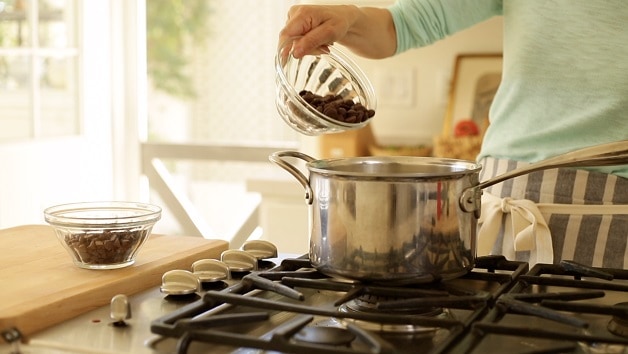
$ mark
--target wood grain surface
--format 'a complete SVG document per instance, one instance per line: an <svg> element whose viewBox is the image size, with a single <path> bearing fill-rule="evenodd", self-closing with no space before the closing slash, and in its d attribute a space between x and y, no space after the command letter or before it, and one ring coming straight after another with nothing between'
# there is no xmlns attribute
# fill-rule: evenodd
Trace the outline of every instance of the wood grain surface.
<svg viewBox="0 0 628 354"><path fill-rule="evenodd" d="M128 267L114 270L89 270L80 268L74 265L69 255L57 239L52 228L47 225L26 225L0 230L0 331L15 326L24 336L28 335L96 308L109 304L115 294L124 294L128 296L161 284L161 278L164 272L173 269L189 269L194 261L205 258L219 258L221 253L228 248L228 242L220 240L210 240L198 237L151 235L137 255L136 263Z"/></svg>

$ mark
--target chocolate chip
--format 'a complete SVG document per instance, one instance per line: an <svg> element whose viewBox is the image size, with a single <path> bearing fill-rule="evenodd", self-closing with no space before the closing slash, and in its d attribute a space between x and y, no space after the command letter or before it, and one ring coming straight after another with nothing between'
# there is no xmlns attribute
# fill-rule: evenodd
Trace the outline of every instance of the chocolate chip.
<svg viewBox="0 0 628 354"><path fill-rule="evenodd" d="M361 123L371 118L375 115L375 111L371 109L367 109L362 103L354 103L353 100L348 99L344 99L339 95L335 95L331 94L324 96L317 95L310 91L304 90L299 93L299 94L308 104L318 111L332 119L342 122L349 123Z"/></svg>
<svg viewBox="0 0 628 354"><path fill-rule="evenodd" d="M102 264L112 264L121 263L127 261L143 239L144 239L148 230L142 229L136 230L111 230L76 233L65 236L65 242L72 251L83 263L95 265Z"/></svg>

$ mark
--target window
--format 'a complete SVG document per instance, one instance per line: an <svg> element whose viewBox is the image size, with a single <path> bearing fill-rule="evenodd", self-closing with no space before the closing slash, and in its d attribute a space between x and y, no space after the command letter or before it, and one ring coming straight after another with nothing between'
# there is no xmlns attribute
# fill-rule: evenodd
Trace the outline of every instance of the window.
<svg viewBox="0 0 628 354"><path fill-rule="evenodd" d="M300 136L283 122L276 111L274 58L278 33L285 20L288 7L292 2L269 0L234 1L230 0L166 0L146 2L146 26L148 82L147 94L148 144L174 144L210 146L225 153L213 160L211 155L201 159L172 158L164 162L179 195L184 194L208 227L200 232L206 237L230 237L256 206L259 197L246 192L246 179L285 176L285 172L268 162L267 158L256 161L243 161L238 154L237 147L254 147L265 148L287 144L294 146L299 144ZM157 226L160 231L173 234L186 233L175 225L168 229L172 218L165 209L164 217Z"/></svg>
<svg viewBox="0 0 628 354"><path fill-rule="evenodd" d="M75 135L80 133L78 87L77 8L77 0L0 0L0 142L58 136Z"/></svg>
<svg viewBox="0 0 628 354"><path fill-rule="evenodd" d="M148 101L149 139L155 141L235 142L298 140L298 135L279 119L274 102L275 96L274 55L278 33L287 12L287 2L279 2L272 0L239 1L219 0L214 1L198 0L168 0L164 1L147 1L147 50L149 79L150 83Z"/></svg>

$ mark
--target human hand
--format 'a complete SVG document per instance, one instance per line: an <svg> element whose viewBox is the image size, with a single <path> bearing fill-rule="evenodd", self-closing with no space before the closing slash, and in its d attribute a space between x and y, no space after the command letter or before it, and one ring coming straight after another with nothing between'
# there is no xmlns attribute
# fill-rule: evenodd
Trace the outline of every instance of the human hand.
<svg viewBox="0 0 628 354"><path fill-rule="evenodd" d="M292 52L295 58L300 58L305 55L327 53L329 52L329 46L335 42L340 41L346 36L352 24L355 20L358 9L354 6L337 5L333 6L307 5L298 5L290 8L288 12L288 18L284 27L280 32L279 37L279 46L289 40L294 40L292 47Z"/></svg>
<svg viewBox="0 0 628 354"><path fill-rule="evenodd" d="M282 46L290 40L294 41L290 47L295 58L300 58L309 54L315 55L329 52L329 46L336 42L347 47L356 54L372 59L389 57L395 54L396 48L396 33L391 13L386 8L366 7L359 7L352 5L298 5L290 8L285 26L279 33L279 45Z"/></svg>

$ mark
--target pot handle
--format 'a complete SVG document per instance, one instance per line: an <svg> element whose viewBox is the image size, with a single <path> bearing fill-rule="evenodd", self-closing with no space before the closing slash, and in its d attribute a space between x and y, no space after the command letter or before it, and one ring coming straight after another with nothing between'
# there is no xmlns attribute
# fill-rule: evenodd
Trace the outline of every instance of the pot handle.
<svg viewBox="0 0 628 354"><path fill-rule="evenodd" d="M313 202L313 192L310 185L307 177L297 168L283 159L285 157L292 157L300 159L306 162L310 162L315 160L314 158L306 154L300 152L294 151L280 151L273 153L269 156L269 160L287 171L291 174L301 183L305 190L305 195L306 203L310 206Z"/></svg>
<svg viewBox="0 0 628 354"><path fill-rule="evenodd" d="M611 166L628 164L628 140L623 140L584 148L577 150L561 154L551 158L537 162L515 169L482 182L475 186L465 189L462 193L459 202L462 209L467 212L473 212L479 217L481 190L485 188L512 178L536 171L562 167L578 167Z"/></svg>

